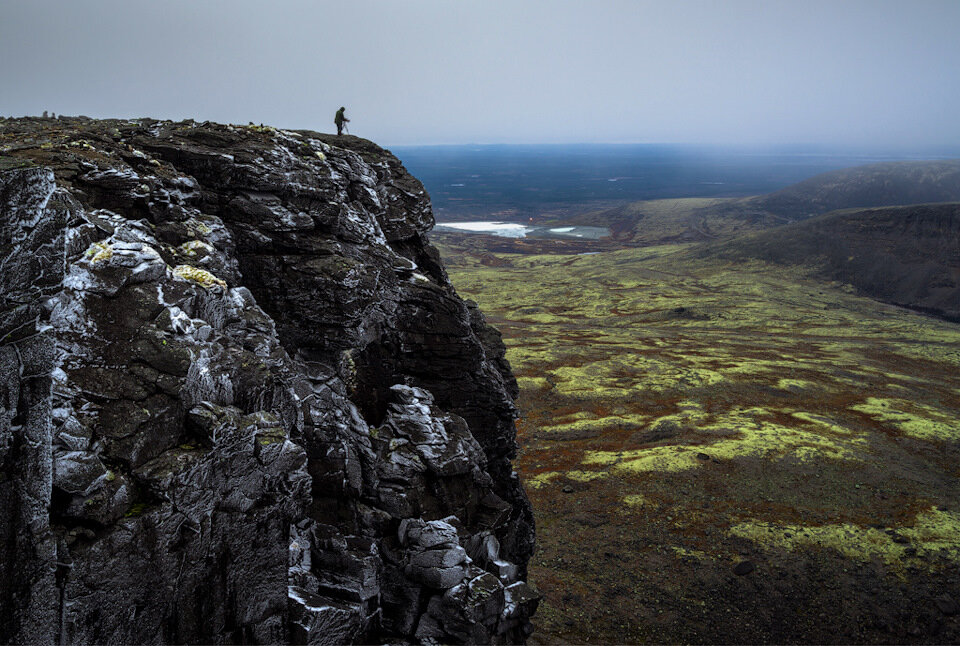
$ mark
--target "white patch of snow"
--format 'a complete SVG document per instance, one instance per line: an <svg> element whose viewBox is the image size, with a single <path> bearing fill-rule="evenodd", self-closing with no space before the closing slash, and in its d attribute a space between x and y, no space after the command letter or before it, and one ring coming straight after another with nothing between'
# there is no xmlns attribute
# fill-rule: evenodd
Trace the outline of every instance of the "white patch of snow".
<svg viewBox="0 0 960 646"><path fill-rule="evenodd" d="M447 228L475 232L491 233L502 237L521 238L534 229L525 225L514 223L509 223L489 221L477 221L473 222L463 222L437 223L437 228Z"/></svg>

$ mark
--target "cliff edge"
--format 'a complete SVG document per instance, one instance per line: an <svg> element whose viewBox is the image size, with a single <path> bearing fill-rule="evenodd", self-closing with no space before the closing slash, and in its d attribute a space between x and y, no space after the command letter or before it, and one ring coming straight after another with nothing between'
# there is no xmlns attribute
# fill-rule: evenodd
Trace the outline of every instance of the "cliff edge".
<svg viewBox="0 0 960 646"><path fill-rule="evenodd" d="M0 120L0 581L0 641L24 643L180 643L521 642L528 635L538 596L523 580L533 547L532 511L510 461L515 455L516 386L498 333L452 289L436 251L424 236L434 223L426 191L389 152L361 139L253 126L60 118Z"/></svg>

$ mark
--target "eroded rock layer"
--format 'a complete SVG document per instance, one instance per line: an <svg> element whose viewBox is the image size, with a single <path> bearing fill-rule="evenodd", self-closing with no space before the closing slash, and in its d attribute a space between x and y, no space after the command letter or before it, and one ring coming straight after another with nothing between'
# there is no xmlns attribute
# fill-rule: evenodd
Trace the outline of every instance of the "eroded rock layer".
<svg viewBox="0 0 960 646"><path fill-rule="evenodd" d="M530 505L512 468L516 387L499 337L475 307L458 298L425 234L434 222L425 190L388 152L358 138L191 122L23 119L0 122L0 300L0 581L0 641L31 643L180 643L520 642L528 634L538 595L523 581L534 541Z"/></svg>

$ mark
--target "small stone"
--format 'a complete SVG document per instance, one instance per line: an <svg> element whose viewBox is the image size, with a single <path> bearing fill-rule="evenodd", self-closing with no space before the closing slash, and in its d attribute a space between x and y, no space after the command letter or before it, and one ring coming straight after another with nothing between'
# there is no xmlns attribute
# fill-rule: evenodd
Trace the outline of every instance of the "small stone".
<svg viewBox="0 0 960 646"><path fill-rule="evenodd" d="M445 568L415 568L411 567L409 571L413 577L429 587L437 589L447 589L456 585L462 581L466 572L466 568L460 566Z"/></svg>
<svg viewBox="0 0 960 646"><path fill-rule="evenodd" d="M960 611L960 607L954 599L950 595L946 593L934 599L935 604L940 611L945 615L950 616L956 615Z"/></svg>
<svg viewBox="0 0 960 646"><path fill-rule="evenodd" d="M738 563L733 569L733 573L738 576L743 576L749 574L755 570L755 566L750 560L746 560Z"/></svg>
<svg viewBox="0 0 960 646"><path fill-rule="evenodd" d="M58 452L53 455L53 483L56 488L69 493L86 496L103 484L110 473L94 453L83 451L72 451L62 453Z"/></svg>
<svg viewBox="0 0 960 646"><path fill-rule="evenodd" d="M444 568L456 566L466 561L467 557L466 553L463 548L458 545L448 549L433 549L415 553L411 558L411 564L417 567L424 568L439 567Z"/></svg>
<svg viewBox="0 0 960 646"><path fill-rule="evenodd" d="M446 522L440 521L430 521L421 530L417 540L420 545L425 548L432 548L440 546L455 545L458 543L458 535L456 529Z"/></svg>
<svg viewBox="0 0 960 646"><path fill-rule="evenodd" d="M707 454L702 452L698 452L696 455L697 460L706 461L710 459L710 456Z"/></svg>
<svg viewBox="0 0 960 646"><path fill-rule="evenodd" d="M499 557L500 549L500 544L495 535L488 535L483 540L483 545L484 555L487 561L491 562Z"/></svg>
<svg viewBox="0 0 960 646"><path fill-rule="evenodd" d="M574 489L571 485L565 485L561 490L565 493L573 493Z"/></svg>
<svg viewBox="0 0 960 646"><path fill-rule="evenodd" d="M585 514L587 513L575 515L572 520L579 524L591 527L597 527L605 524L609 521L600 515L594 514Z"/></svg>
<svg viewBox="0 0 960 646"><path fill-rule="evenodd" d="M512 583L518 581L518 567L511 562L499 559L496 559L490 563L490 567L495 575L504 583Z"/></svg>

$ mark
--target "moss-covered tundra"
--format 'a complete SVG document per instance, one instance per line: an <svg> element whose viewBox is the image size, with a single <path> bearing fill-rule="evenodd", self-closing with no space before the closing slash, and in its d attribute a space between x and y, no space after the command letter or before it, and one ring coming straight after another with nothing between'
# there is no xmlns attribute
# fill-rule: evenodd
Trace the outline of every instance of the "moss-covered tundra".
<svg viewBox="0 0 960 646"><path fill-rule="evenodd" d="M478 254L452 247L441 248L454 285L481 305L504 335L520 388L522 450L517 464L537 510L540 550L530 569L546 593L539 624L543 639L598 642L661 641L885 641L926 621L926 607L954 630L931 599L960 592L949 584L960 563L960 516L953 507L960 498L960 326L856 296L848 286L804 279L801 272L758 262L734 263L695 257L690 246L672 245L583 256ZM731 569L745 559L756 565L755 573L739 578ZM891 619L902 606L916 608L913 614Z"/></svg>

